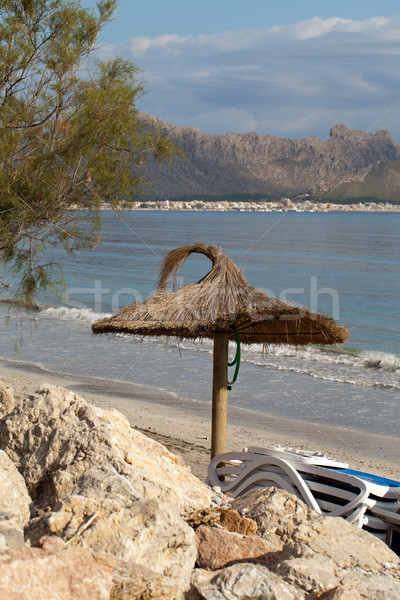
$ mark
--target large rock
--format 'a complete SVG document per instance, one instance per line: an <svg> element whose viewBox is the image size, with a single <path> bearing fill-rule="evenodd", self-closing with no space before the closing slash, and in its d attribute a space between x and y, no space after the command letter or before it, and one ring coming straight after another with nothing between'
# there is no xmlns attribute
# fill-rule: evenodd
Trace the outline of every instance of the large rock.
<svg viewBox="0 0 400 600"><path fill-rule="evenodd" d="M114 572L113 583L110 595L110 600L177 600L176 590L168 579L146 567L131 562L125 563L119 561L114 564Z"/></svg>
<svg viewBox="0 0 400 600"><path fill-rule="evenodd" d="M0 417L12 411L15 405L14 393L12 388L0 381Z"/></svg>
<svg viewBox="0 0 400 600"><path fill-rule="evenodd" d="M358 566L352 567L342 567L326 556L314 552L307 546L299 544L288 544L281 556L281 562L274 568L274 572L281 576L284 580L309 594L328 599L333 598L353 599L362 600L375 600L400 598L400 571L395 564L386 564L382 566L379 573L368 572ZM356 591L358 595L350 595Z"/></svg>
<svg viewBox="0 0 400 600"><path fill-rule="evenodd" d="M113 582L113 568L96 558L91 551L81 548L66 547L61 541L48 539L41 548L21 548L0 553L0 598L10 600L86 600L109 600Z"/></svg>
<svg viewBox="0 0 400 600"><path fill-rule="evenodd" d="M0 450L0 513L6 513L15 515L19 520L22 527L26 525L30 519L32 502L30 497L24 480L14 464L4 451Z"/></svg>
<svg viewBox="0 0 400 600"><path fill-rule="evenodd" d="M233 502L233 507L247 516L255 520L258 526L257 534L266 539L275 543L282 543L285 547L286 559L302 557L305 552L308 557L310 552L330 558L339 568L359 566L364 569L380 572L386 563L400 564L399 558L380 540L366 531L355 526L341 518L319 516L298 499L285 491L274 488L268 488L263 491Z"/></svg>
<svg viewBox="0 0 400 600"><path fill-rule="evenodd" d="M24 536L23 531L30 518L30 509L32 505L32 501L29 495L23 478L18 471L14 464L4 452L0 450L0 550L10 549L24 546Z"/></svg>
<svg viewBox="0 0 400 600"><path fill-rule="evenodd" d="M275 545L268 542L257 536L249 536L227 531L223 529L212 528L202 525L196 530L197 560L197 565L202 568L214 570L222 568L236 562L255 562L270 566L276 563L281 552L281 547Z"/></svg>
<svg viewBox="0 0 400 600"><path fill-rule="evenodd" d="M216 575L208 575L200 570L195 571L192 581L192 598L195 598L194 591L201 600L304 600L304 593L286 582L266 567L247 563L242 563L225 568Z"/></svg>
<svg viewBox="0 0 400 600"><path fill-rule="evenodd" d="M43 537L36 547L4 552L0 552L0 598L6 600L88 600L177 600L176 590L172 587L168 579L144 566L131 562L124 562L106 553L98 553L85 549L66 545L59 537Z"/></svg>
<svg viewBox="0 0 400 600"><path fill-rule="evenodd" d="M129 506L138 499L155 499L172 505L181 511L198 509L209 505L212 495L211 490L191 474L182 461L161 445L132 428L125 417L117 411L106 411L91 405L72 392L55 386L47 385L20 403L0 421L0 445L16 465L24 477L35 506L40 508L53 507L72 493L89 497L114 499L122 506Z"/></svg>
<svg viewBox="0 0 400 600"><path fill-rule="evenodd" d="M157 575L162 575L169 590L178 598L189 586L191 574L196 560L195 532L188 526L176 510L168 505L159 503L155 500L142 500L133 502L130 507L123 507L116 500L100 498L87 498L83 496L74 495L63 501L51 512L32 520L27 532L30 541L34 543L44 535L56 535L67 541L72 545L80 545L94 550L110 553L118 559L130 563L134 562L144 567L150 567Z"/></svg>
<svg viewBox="0 0 400 600"><path fill-rule="evenodd" d="M19 518L14 515L7 513L0 513L0 550L5 550L17 548L25 546L24 533Z"/></svg>
<svg viewBox="0 0 400 600"><path fill-rule="evenodd" d="M162 578L171 597L180 598L189 584L196 557L195 533L180 516L180 512L197 510L209 506L212 495L211 490L192 475L183 462L158 443L131 428L127 420L118 411L105 411L90 405L70 391L48 385L16 406L13 411L0 421L0 442L25 478L38 512L25 530L30 542L35 543L44 535L56 535L73 545L80 545L96 551L108 552L119 560L148 567Z"/></svg>
<svg viewBox="0 0 400 600"><path fill-rule="evenodd" d="M316 554L309 551L307 555L296 558L290 558L279 563L274 571L283 578L287 582L303 590L307 593L323 592L332 588L340 584L341 580L338 574L343 572L331 559L325 556Z"/></svg>
<svg viewBox="0 0 400 600"><path fill-rule="evenodd" d="M354 573L352 574L348 573L343 582L343 583L327 591L319 596L319 600L398 600L400 597L400 580L388 576L382 577L383 576Z"/></svg>

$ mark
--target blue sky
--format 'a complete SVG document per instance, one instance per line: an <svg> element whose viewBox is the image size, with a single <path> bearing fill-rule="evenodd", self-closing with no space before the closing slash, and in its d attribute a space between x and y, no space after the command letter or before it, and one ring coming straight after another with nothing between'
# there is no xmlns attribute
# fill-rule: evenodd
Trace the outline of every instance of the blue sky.
<svg viewBox="0 0 400 600"><path fill-rule="evenodd" d="M331 126L341 122L351 128L372 131L388 128L400 143L400 6L398 0L363 1L265 0L203 0L197 3L186 0L120 0L114 23L108 25L102 34L98 53L103 59L119 54L134 61L142 70L141 76L148 92L140 102L139 108L173 124L195 126L205 133L254 132L292 138L315 136L326 139ZM83 6L95 6L95 0L83 0Z"/></svg>

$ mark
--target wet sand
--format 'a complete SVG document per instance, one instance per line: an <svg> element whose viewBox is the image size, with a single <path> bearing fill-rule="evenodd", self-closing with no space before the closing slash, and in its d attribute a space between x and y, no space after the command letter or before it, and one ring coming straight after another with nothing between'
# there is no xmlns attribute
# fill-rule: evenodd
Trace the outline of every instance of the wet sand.
<svg viewBox="0 0 400 600"><path fill-rule="evenodd" d="M32 393L45 382L71 389L90 402L104 409L116 409L124 414L132 425L163 444L176 454L180 454L185 462L199 478L205 479L210 458L210 431L211 403L190 401L151 387L86 377L79 377L47 372L36 367L30 368L25 364L9 361L0 361L0 380L14 388L15 397L23 397ZM243 447L251 445L266 447L280 445L323 452L348 463L353 468L400 480L400 438L361 433L349 429L317 425L289 419L278 418L228 407L227 450L241 451Z"/></svg>

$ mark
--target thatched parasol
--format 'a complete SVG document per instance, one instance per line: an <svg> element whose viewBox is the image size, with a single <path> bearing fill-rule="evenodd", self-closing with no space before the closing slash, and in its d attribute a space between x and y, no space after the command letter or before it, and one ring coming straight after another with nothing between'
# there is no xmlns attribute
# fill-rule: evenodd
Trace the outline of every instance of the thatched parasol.
<svg viewBox="0 0 400 600"><path fill-rule="evenodd" d="M281 299L272 298L263 292L249 285L242 272L217 246L198 243L173 250L167 254L160 269L160 281L155 294L146 301L129 305L113 316L96 322L92 326L93 333L99 334L122 332L145 336L172 336L182 339L210 338L214 340L212 431L212 457L225 451L227 395L228 342L239 337L243 344L260 343L264 345L275 344L303 345L310 344L330 344L343 343L350 332L326 315L313 313L309 309L296 307ZM211 271L196 283L186 285L175 291L167 291L167 284L173 281L185 260L193 253L203 254L212 261Z"/></svg>

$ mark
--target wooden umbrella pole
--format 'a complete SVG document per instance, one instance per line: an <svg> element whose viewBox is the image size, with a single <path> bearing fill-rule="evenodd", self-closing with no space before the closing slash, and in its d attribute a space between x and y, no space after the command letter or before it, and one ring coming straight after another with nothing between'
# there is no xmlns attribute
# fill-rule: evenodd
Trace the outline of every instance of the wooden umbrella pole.
<svg viewBox="0 0 400 600"><path fill-rule="evenodd" d="M217 334L214 339L213 368L212 414L211 451L211 458L226 451L227 402L228 355L229 334Z"/></svg>

